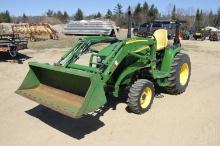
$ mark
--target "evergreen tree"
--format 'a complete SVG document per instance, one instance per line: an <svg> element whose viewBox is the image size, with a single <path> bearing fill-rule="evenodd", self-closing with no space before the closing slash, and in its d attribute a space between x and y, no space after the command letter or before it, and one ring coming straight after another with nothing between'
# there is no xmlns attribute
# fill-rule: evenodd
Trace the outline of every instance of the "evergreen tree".
<svg viewBox="0 0 220 146"><path fill-rule="evenodd" d="M82 20L84 18L82 10L78 8L78 9L74 17L76 21L77 20Z"/></svg>
<svg viewBox="0 0 220 146"><path fill-rule="evenodd" d="M115 6L114 11L115 14L121 16L119 15L123 14L122 8L123 8L121 4L119 3Z"/></svg>
<svg viewBox="0 0 220 146"><path fill-rule="evenodd" d="M133 16L134 18L135 23L138 24L142 23L141 20L142 20L141 15L142 17L142 10L141 5L139 2L135 8Z"/></svg>
<svg viewBox="0 0 220 146"><path fill-rule="evenodd" d="M5 22L6 23L10 23L11 21L11 19L10 14L8 10L4 11L6 12L1 12L0 15L0 23Z"/></svg>
<svg viewBox="0 0 220 146"><path fill-rule="evenodd" d="M203 14L201 9L201 12L198 8L196 12L195 24L194 24L196 31L201 31L201 30L203 26Z"/></svg>
<svg viewBox="0 0 220 146"><path fill-rule="evenodd" d="M102 16L100 12L98 12L96 16L96 18L101 18Z"/></svg>
<svg viewBox="0 0 220 146"><path fill-rule="evenodd" d="M208 16L208 25L210 26L214 26L214 15L212 11L211 10Z"/></svg>
<svg viewBox="0 0 220 146"><path fill-rule="evenodd" d="M177 19L176 14L176 7L175 4L172 10L171 18L172 20L176 20Z"/></svg>
<svg viewBox="0 0 220 146"><path fill-rule="evenodd" d="M0 13L0 23L4 22L4 17L2 13Z"/></svg>
<svg viewBox="0 0 220 146"><path fill-rule="evenodd" d="M200 10L200 19L201 27L203 27L203 20L204 22L203 18L204 20L203 16L204 18L203 13L203 12L204 11Z"/></svg>
<svg viewBox="0 0 220 146"><path fill-rule="evenodd" d="M109 9L108 9L106 14L105 17L105 18L110 19L112 18L112 14L113 15L111 10Z"/></svg>
<svg viewBox="0 0 220 146"><path fill-rule="evenodd" d="M69 16L67 12L65 11L64 10L63 17L63 22L67 21L69 18Z"/></svg>
<svg viewBox="0 0 220 146"><path fill-rule="evenodd" d="M151 6L148 13L149 20L152 21L156 19L158 15L158 9L153 5L151 5Z"/></svg>
<svg viewBox="0 0 220 146"><path fill-rule="evenodd" d="M61 11L57 11L56 17L60 20L62 20L63 16L63 13Z"/></svg>
<svg viewBox="0 0 220 146"><path fill-rule="evenodd" d="M54 12L53 11L49 9L46 13L47 16L50 17L54 16Z"/></svg>
<svg viewBox="0 0 220 146"><path fill-rule="evenodd" d="M25 13L23 13L22 17L22 21L23 23L27 23L28 19Z"/></svg>
<svg viewBox="0 0 220 146"><path fill-rule="evenodd" d="M6 10L5 15L7 24L8 23L12 22L11 21L11 19L10 14L8 10Z"/></svg>
<svg viewBox="0 0 220 146"><path fill-rule="evenodd" d="M97 19L95 18L101 18L102 16L100 12L96 13L98 14L93 15L93 18Z"/></svg>
<svg viewBox="0 0 220 146"><path fill-rule="evenodd" d="M145 23L146 22L148 22L148 16L149 6L146 1L145 1L142 8L142 11Z"/></svg>
<svg viewBox="0 0 220 146"><path fill-rule="evenodd" d="M200 27L199 24L200 19L200 15L199 11L200 13L199 9L197 9L196 14L195 21L195 25L194 23L196 31L198 31Z"/></svg>
<svg viewBox="0 0 220 146"><path fill-rule="evenodd" d="M217 14L215 22L215 27L220 27L220 6L217 11Z"/></svg>
<svg viewBox="0 0 220 146"><path fill-rule="evenodd" d="M120 26L123 25L123 21L122 20L123 18L122 13L123 15L122 6L119 2L115 7L114 9L114 13L115 13L114 19L116 23L116 25Z"/></svg>
<svg viewBox="0 0 220 146"><path fill-rule="evenodd" d="M53 12L52 18L53 17L57 17L57 12Z"/></svg>

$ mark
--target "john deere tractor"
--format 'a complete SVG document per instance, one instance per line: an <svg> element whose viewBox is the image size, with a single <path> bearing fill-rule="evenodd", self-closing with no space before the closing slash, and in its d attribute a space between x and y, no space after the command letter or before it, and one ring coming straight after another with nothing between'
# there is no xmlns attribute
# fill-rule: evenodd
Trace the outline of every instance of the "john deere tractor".
<svg viewBox="0 0 220 146"><path fill-rule="evenodd" d="M131 39L131 25L129 22L129 29L128 38L123 40L118 40L117 38L98 36L91 36L78 41L58 62L52 65L45 63L30 62L29 65L30 69L26 77L16 93L28 98L54 110L68 116L75 118L82 116L95 111L101 107L104 106L107 101L107 94L112 94L111 98L116 97L120 98L120 92L126 88L129 88L129 92L127 98L127 103L128 107L133 113L140 114L144 113L149 110L153 102L156 93L155 87L158 87L171 94L176 95L183 93L186 89L190 79L191 69L190 59L187 54L181 53L182 48L178 37L174 38L174 43L169 45L167 36L167 30L163 29L159 29L154 33L145 38L136 37ZM88 65L81 65L77 64L78 60L82 55L87 53L91 53ZM100 43L108 43L110 44L100 50L90 47ZM178 26L176 32L178 34Z"/></svg>

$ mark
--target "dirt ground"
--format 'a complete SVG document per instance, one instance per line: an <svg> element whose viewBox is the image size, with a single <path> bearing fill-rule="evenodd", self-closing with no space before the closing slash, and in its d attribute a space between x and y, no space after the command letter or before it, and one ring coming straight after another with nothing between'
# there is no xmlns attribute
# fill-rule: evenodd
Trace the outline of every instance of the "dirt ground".
<svg viewBox="0 0 220 146"><path fill-rule="evenodd" d="M65 48L55 47L48 49L29 49L20 51L20 60L18 63L10 61L1 60L0 65L0 87L1 91L0 98L0 145L5 146L41 146L39 145L67 146L74 145L89 146L94 145L98 146L109 145L132 146L136 145L143 146L187 146L220 146L220 96L217 91L220 90L220 42L198 41L183 41L184 52L190 54L192 65L192 74L190 83L187 90L183 95L175 96L164 94L164 98L156 98L150 111L142 115L135 115L126 111L126 103L120 103L117 99L102 110L99 114L86 116L80 119L71 119L41 106L34 102L15 94L14 91L18 88L25 76L28 70L28 62L32 61L47 62L52 63L58 60L67 49ZM37 44L31 44L32 46Z"/></svg>

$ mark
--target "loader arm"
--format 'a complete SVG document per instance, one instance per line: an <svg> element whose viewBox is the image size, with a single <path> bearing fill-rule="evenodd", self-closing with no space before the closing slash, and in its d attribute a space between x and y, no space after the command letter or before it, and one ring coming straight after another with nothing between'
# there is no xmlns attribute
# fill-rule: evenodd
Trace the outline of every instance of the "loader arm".
<svg viewBox="0 0 220 146"><path fill-rule="evenodd" d="M89 50L90 52L90 46L98 43L113 43L119 41L116 38L112 37L96 37L92 36L94 37L88 37L82 40L81 38L65 55L61 57L61 59L55 64L57 65L61 65L65 67L66 67L71 63L75 63L79 57L83 54L88 52Z"/></svg>

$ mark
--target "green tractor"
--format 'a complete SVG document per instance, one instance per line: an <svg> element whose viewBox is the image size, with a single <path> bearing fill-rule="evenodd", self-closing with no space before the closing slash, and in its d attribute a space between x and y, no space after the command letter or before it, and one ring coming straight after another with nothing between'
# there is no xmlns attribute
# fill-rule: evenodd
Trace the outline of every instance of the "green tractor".
<svg viewBox="0 0 220 146"><path fill-rule="evenodd" d="M190 80L191 68L190 58L185 54L181 52L182 48L178 37L175 38L173 45L168 45L167 30L163 29L158 30L153 34L145 38L135 37L137 38L131 38L131 23L129 23L128 39L122 40L118 40L117 38L98 36L91 36L78 41L58 62L52 65L45 63L30 62L29 65L30 69L26 77L16 93L39 103L49 108L68 116L75 118L94 112L104 105L107 101L106 95L110 93L115 97L120 97L120 92L129 87L129 92L127 98L127 103L128 107L133 113L140 114L144 113L149 110L153 102L155 95L155 87L159 87L163 89L168 93L175 95L183 93L186 89ZM88 65L81 65L77 64L77 60L84 54L89 53L91 54ZM108 43L109 45L99 50L90 47L99 43ZM179 30L179 25L177 25L176 31L177 35Z"/></svg>

